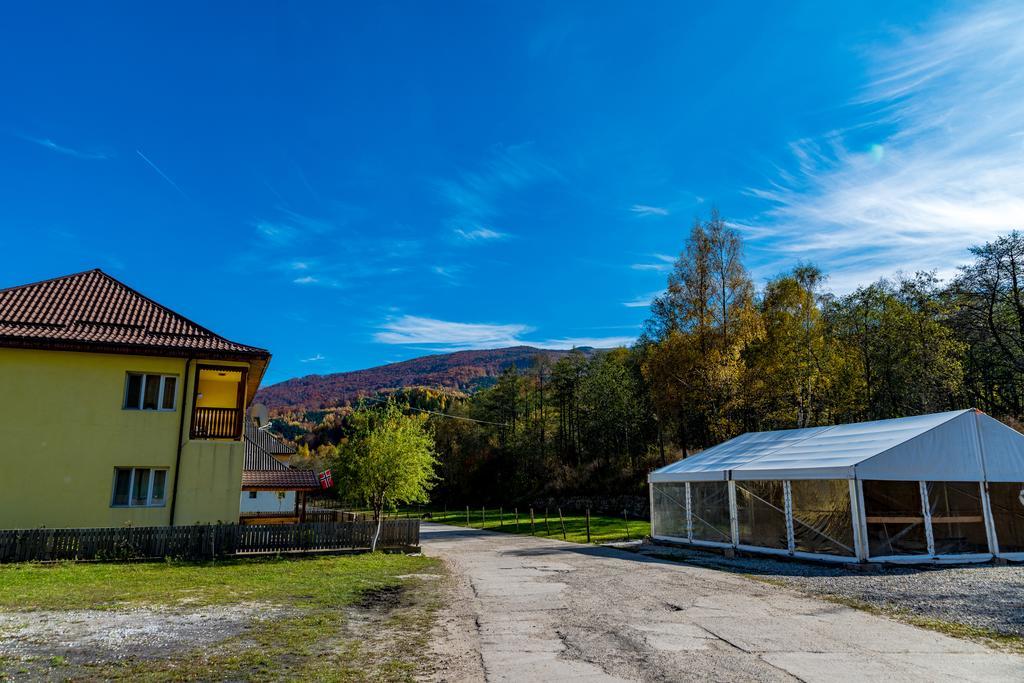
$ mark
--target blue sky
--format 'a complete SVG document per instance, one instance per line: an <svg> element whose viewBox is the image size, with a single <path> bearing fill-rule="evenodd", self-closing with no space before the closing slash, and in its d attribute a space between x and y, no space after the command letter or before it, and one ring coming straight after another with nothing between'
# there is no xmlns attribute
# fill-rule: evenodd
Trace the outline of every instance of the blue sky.
<svg viewBox="0 0 1024 683"><path fill-rule="evenodd" d="M714 205L746 236L749 266L759 283L804 259L820 264L837 292L898 270L935 269L947 277L967 256L967 247L1022 224L1024 213L1024 8L1018 3L634 3L516 2L421 3L26 3L7 9L0 30L0 238L4 247L0 287L98 267L227 337L268 348L275 354L267 380L361 368L438 351L526 343L554 347L627 344L636 334L693 220Z"/></svg>

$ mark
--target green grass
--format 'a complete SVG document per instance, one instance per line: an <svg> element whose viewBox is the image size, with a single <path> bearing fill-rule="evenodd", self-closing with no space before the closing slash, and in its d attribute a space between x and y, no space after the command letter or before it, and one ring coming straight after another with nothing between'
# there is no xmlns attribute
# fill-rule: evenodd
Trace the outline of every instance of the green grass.
<svg viewBox="0 0 1024 683"><path fill-rule="evenodd" d="M361 555L278 559L243 559L201 564L168 562L127 563L63 563L51 565L21 564L0 566L0 608L20 610L43 609L108 609L143 603L165 605L183 604L200 605L226 604L251 601L300 606L343 605L350 603L364 590L394 582L395 574L412 573L434 566L435 561L429 558L377 553Z"/></svg>
<svg viewBox="0 0 1024 683"><path fill-rule="evenodd" d="M468 525L466 511L464 507L460 510L430 510L431 521L459 526L524 535L532 534L539 537L563 539L562 524L559 519L557 509L548 509L546 523L543 509L534 509L534 522L531 528L529 508L520 508L517 527L514 509L487 508L483 514L480 508L470 508ZM641 539L650 534L650 523L644 520L632 519L626 520L622 517L590 515L590 543L601 543ZM585 514L563 515L565 531L565 540L578 543L587 543L587 527ZM399 511L398 516L405 514Z"/></svg>
<svg viewBox="0 0 1024 683"><path fill-rule="evenodd" d="M0 609L11 611L86 609L113 610L140 607L166 609L261 602L284 608L279 617L253 622L243 634L190 651L159 659L97 662L80 661L57 654L47 657L0 659L0 679L27 674L35 678L167 681L186 680L249 680L408 681L416 677L435 612L442 603L437 581L415 575L444 573L443 564L432 558L398 555L368 554L364 555L228 561L204 564L169 563L18 565L0 566ZM390 600L377 602L370 597L388 595Z"/></svg>

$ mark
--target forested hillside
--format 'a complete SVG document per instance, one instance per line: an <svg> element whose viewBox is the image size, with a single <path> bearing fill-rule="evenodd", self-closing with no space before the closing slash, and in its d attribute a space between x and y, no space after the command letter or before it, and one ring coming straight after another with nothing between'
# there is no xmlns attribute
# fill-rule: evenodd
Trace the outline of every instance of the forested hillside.
<svg viewBox="0 0 1024 683"><path fill-rule="evenodd" d="M427 356L362 370L324 375L311 375L293 379L263 388L257 394L256 401L266 404L274 414L344 406L362 395L372 395L380 391L410 387L425 387L469 391L486 385L508 367L523 368L529 367L539 355L556 361L569 351L546 350L525 346L517 346L502 349L465 351Z"/></svg>
<svg viewBox="0 0 1024 683"><path fill-rule="evenodd" d="M898 417L974 406L1017 428L1024 412L1024 237L1016 232L972 249L973 260L945 283L930 273L895 275L839 295L829 292L827 275L812 264L798 263L757 289L744 264L742 237L715 214L694 226L667 280L665 293L654 301L643 333L634 347L591 354L572 353L506 369L493 385L466 396L416 391L395 393L392 398L412 410L441 412L430 417L442 466L436 496L457 504L500 503L546 496L643 494L647 471L747 431L781 429ZM335 413L303 438L313 449L307 455L330 461L334 443L346 437L346 415Z"/></svg>

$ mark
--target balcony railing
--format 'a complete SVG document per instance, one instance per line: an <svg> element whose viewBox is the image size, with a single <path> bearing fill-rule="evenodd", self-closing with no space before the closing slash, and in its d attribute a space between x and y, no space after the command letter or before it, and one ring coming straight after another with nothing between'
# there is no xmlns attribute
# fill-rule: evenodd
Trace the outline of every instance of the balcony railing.
<svg viewBox="0 0 1024 683"><path fill-rule="evenodd" d="M241 436L242 411L236 408L223 408L197 407L193 410L191 434L192 439L237 439Z"/></svg>

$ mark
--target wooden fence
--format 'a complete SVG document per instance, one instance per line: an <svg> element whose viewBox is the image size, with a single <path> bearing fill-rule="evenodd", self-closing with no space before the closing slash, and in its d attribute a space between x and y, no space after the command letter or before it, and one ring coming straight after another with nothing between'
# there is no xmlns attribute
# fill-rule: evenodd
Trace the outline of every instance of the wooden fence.
<svg viewBox="0 0 1024 683"><path fill-rule="evenodd" d="M34 561L79 560L125 560L171 558L187 560L204 560L261 553L369 549L377 525L371 521L321 522L285 525L242 525L238 524L161 527L141 527L70 529L0 530L0 563ZM383 522L377 549L404 550L419 547L419 520L390 519Z"/></svg>

